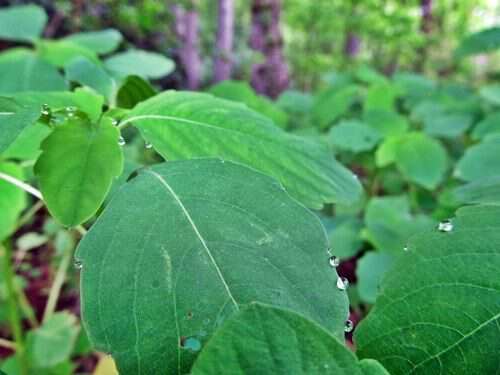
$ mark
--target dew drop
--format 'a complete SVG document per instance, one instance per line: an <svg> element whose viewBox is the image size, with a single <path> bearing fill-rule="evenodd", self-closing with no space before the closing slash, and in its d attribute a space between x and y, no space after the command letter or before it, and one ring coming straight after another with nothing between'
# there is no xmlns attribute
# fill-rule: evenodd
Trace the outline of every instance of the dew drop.
<svg viewBox="0 0 500 375"><path fill-rule="evenodd" d="M125 139L121 136L120 136L118 140L118 144L121 146L124 146L126 143Z"/></svg>
<svg viewBox="0 0 500 375"><path fill-rule="evenodd" d="M41 114L45 116L46 116L50 115L51 111L50 110L50 106L49 108L48 104L43 104L41 108Z"/></svg>
<svg viewBox="0 0 500 375"><path fill-rule="evenodd" d="M407 252L409 250L408 247L409 246L404 246L403 251Z"/></svg>
<svg viewBox="0 0 500 375"><path fill-rule="evenodd" d="M74 266L77 270L81 270L83 266L83 265L82 261L78 260L75 260L74 262Z"/></svg>
<svg viewBox="0 0 500 375"><path fill-rule="evenodd" d="M181 339L181 343L180 344L183 349L187 349L193 351L199 351L201 348L201 342L197 339L193 337L187 337L189 338L185 338Z"/></svg>
<svg viewBox="0 0 500 375"><path fill-rule="evenodd" d="M350 320L346 320L344 328L344 330L347 334L348 333L352 332L354 328L354 325L352 321Z"/></svg>
<svg viewBox="0 0 500 375"><path fill-rule="evenodd" d="M111 119L111 123L113 126L117 126L119 123L119 121L115 119Z"/></svg>
<svg viewBox="0 0 500 375"><path fill-rule="evenodd" d="M147 149L151 149L153 146L151 143L147 142L145 144L145 148Z"/></svg>
<svg viewBox="0 0 500 375"><path fill-rule="evenodd" d="M444 220L438 224L438 230L441 232L451 232L453 229L453 225L451 221L449 220Z"/></svg>
<svg viewBox="0 0 500 375"><path fill-rule="evenodd" d="M347 278L343 277L339 277L337 278L337 282L336 284L338 289L342 291L344 291L348 288L349 282Z"/></svg>
<svg viewBox="0 0 500 375"><path fill-rule="evenodd" d="M334 268L338 267L340 263L340 259L337 257L333 255L329 257L329 265L333 268Z"/></svg>

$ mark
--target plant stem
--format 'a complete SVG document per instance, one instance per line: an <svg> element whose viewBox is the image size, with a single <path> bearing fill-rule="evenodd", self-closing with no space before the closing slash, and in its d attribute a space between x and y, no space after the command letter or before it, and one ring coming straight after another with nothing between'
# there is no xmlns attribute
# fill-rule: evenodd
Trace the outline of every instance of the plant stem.
<svg viewBox="0 0 500 375"><path fill-rule="evenodd" d="M5 283L7 291L7 299L9 310L9 316L10 324L16 347L16 354L19 360L20 368L20 375L28 375L28 368L29 368L25 351L21 317L17 308L16 301L16 297L17 295L14 283L14 274L11 262L12 254L10 244L6 243L0 248L3 261L3 270L5 279Z"/></svg>
<svg viewBox="0 0 500 375"><path fill-rule="evenodd" d="M64 253L58 268L56 274L55 278L50 290L49 295L43 316L42 323L47 321L54 312L55 310L56 304L66 277L67 270L72 258L73 247Z"/></svg>
<svg viewBox="0 0 500 375"><path fill-rule="evenodd" d="M44 201L39 200L27 211L24 214L19 220L18 225L18 227L22 226L28 222L44 205Z"/></svg>

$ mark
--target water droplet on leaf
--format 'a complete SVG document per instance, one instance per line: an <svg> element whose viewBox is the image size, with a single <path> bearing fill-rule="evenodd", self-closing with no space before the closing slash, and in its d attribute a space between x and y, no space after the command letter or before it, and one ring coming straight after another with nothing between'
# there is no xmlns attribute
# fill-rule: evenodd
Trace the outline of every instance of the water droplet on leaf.
<svg viewBox="0 0 500 375"><path fill-rule="evenodd" d="M119 121L115 119L111 119L111 123L113 126L117 126L119 123Z"/></svg>
<svg viewBox="0 0 500 375"><path fill-rule="evenodd" d="M46 116L50 115L51 111L49 106L47 104L43 104L41 110L41 114L45 116Z"/></svg>
<svg viewBox="0 0 500 375"><path fill-rule="evenodd" d="M453 225L451 221L449 220L444 220L438 224L438 230L441 232L451 232L453 229Z"/></svg>
<svg viewBox="0 0 500 375"><path fill-rule="evenodd" d="M201 342L197 339L193 337L189 337L187 338L181 338L181 343L180 341L181 346L183 349L187 349L193 351L199 351L201 348Z"/></svg>
<svg viewBox="0 0 500 375"><path fill-rule="evenodd" d="M147 142L145 144L145 148L147 149L151 149L153 146L151 143Z"/></svg>
<svg viewBox="0 0 500 375"><path fill-rule="evenodd" d="M332 255L329 259L329 265L334 268L338 267L340 263L340 259L337 257Z"/></svg>
<svg viewBox="0 0 500 375"><path fill-rule="evenodd" d="M345 322L344 331L347 333L353 332L352 331L354 327L354 325L352 321L351 320L348 320Z"/></svg>
<svg viewBox="0 0 500 375"><path fill-rule="evenodd" d="M82 269L83 265L83 263L79 260L75 260L74 263L74 267L79 270Z"/></svg>
<svg viewBox="0 0 500 375"><path fill-rule="evenodd" d="M120 136L118 140L118 144L121 146L124 146L126 143L125 139L121 136Z"/></svg>
<svg viewBox="0 0 500 375"><path fill-rule="evenodd" d="M348 288L349 282L346 277L338 277L337 282L336 284L338 289L344 291Z"/></svg>

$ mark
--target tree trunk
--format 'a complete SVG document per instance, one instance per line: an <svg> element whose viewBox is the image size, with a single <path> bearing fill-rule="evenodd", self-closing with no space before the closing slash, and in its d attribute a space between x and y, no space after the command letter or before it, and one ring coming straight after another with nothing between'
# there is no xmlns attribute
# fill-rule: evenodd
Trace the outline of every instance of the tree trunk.
<svg viewBox="0 0 500 375"><path fill-rule="evenodd" d="M354 58L359 52L360 51L361 41L359 37L353 32L349 31L347 34L344 46L344 52L346 56L350 58Z"/></svg>
<svg viewBox="0 0 500 375"><path fill-rule="evenodd" d="M173 5L172 10L175 19L174 24L174 31L177 37L179 43L179 47L177 52L178 58L185 75L186 81L185 85L188 89L195 90L199 88L201 79L201 60L198 51L199 40L198 36L199 22L198 14L194 6L188 10L178 5Z"/></svg>
<svg viewBox="0 0 500 375"><path fill-rule="evenodd" d="M431 32L432 26L432 0L421 0L421 31L426 34Z"/></svg>
<svg viewBox="0 0 500 375"><path fill-rule="evenodd" d="M216 41L216 56L214 64L214 78L215 82L229 79L231 77L232 65L232 50L234 30L234 0L218 0L218 25Z"/></svg>
<svg viewBox="0 0 500 375"><path fill-rule="evenodd" d="M288 68L284 58L282 49L283 45L283 39L280 30L279 24L281 8L281 0L253 0L252 7L252 21L250 39L249 43L251 48L262 53L264 57L264 62L256 64L252 67L252 84L256 91L274 98L287 88L289 83Z"/></svg>

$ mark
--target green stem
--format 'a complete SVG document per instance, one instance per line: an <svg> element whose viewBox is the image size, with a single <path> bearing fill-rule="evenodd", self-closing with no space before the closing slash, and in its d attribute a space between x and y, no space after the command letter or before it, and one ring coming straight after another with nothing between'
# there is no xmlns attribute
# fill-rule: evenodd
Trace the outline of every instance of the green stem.
<svg viewBox="0 0 500 375"><path fill-rule="evenodd" d="M54 313L57 301L59 298L60 293L65 280L69 264L71 263L73 252L73 247L64 253L58 268L56 274L55 278L50 290L49 295L46 306L44 312L42 322L46 322L50 317Z"/></svg>
<svg viewBox="0 0 500 375"><path fill-rule="evenodd" d="M16 349L16 355L19 361L20 367L20 375L29 375L28 371L29 367L27 357L25 352L24 339L22 327L22 321L16 304L17 298L16 287L15 289L14 281L15 275L11 264L12 254L10 244L6 243L0 248L3 261L3 270L5 279L5 283L7 291L7 299L9 311L9 318Z"/></svg>

